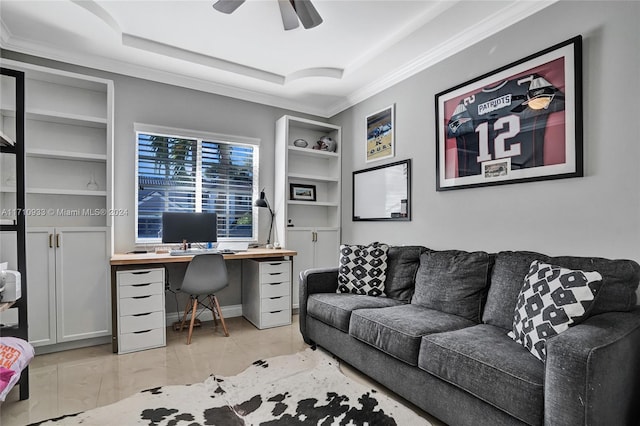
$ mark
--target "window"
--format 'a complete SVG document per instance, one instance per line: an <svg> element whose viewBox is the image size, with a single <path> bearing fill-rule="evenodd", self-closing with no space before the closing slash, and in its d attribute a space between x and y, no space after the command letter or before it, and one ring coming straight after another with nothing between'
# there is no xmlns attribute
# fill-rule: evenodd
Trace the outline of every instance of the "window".
<svg viewBox="0 0 640 426"><path fill-rule="evenodd" d="M136 242L161 242L161 216L163 211L180 212L216 212L218 219L218 240L257 240L256 211L254 213L253 202L257 194L258 140L225 135L203 134L191 131L136 125L137 152L136 167L137 183Z"/></svg>

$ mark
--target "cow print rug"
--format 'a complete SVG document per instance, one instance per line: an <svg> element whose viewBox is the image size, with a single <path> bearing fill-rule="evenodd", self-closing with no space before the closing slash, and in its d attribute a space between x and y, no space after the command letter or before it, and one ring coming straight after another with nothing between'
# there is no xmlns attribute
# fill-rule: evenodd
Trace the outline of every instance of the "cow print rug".
<svg viewBox="0 0 640 426"><path fill-rule="evenodd" d="M242 425L391 425L430 426L429 422L409 409L386 396L347 377L340 372L338 362L321 349L310 348L302 352L256 361L245 371L235 376L225 377L213 374L203 383L181 386L167 386L149 389L110 405L38 423L43 426L64 425L115 425L184 426L207 425L229 426Z"/></svg>

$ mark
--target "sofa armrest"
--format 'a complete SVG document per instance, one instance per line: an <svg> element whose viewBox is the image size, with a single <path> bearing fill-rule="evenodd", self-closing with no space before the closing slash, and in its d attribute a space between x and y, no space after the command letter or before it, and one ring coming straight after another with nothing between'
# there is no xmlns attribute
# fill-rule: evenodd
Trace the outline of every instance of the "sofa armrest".
<svg viewBox="0 0 640 426"><path fill-rule="evenodd" d="M638 306L633 312L613 312L596 315L547 341L547 354L545 378L545 402L544 413L545 425L639 425L640 409L637 403L640 399L640 320L640 310Z"/></svg>
<svg viewBox="0 0 640 426"><path fill-rule="evenodd" d="M305 342L311 343L306 333L307 299L311 294L318 293L336 293L338 286L338 267L324 268L309 269L301 272L299 278L299 324L301 332Z"/></svg>

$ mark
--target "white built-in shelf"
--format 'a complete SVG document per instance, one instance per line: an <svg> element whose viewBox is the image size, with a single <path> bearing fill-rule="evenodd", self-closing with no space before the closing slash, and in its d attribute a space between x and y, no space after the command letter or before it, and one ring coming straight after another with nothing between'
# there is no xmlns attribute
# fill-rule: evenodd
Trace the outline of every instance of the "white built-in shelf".
<svg viewBox="0 0 640 426"><path fill-rule="evenodd" d="M319 202L305 201L293 200L289 200L286 202L290 205L297 205L315 207L321 206L322 207L338 207L339 205L338 203L332 202Z"/></svg>
<svg viewBox="0 0 640 426"><path fill-rule="evenodd" d="M4 144L6 146L15 146L15 141L0 129L0 139L3 145Z"/></svg>
<svg viewBox="0 0 640 426"><path fill-rule="evenodd" d="M77 189L55 188L36 188L32 187L25 189L27 193L35 194L56 195L66 195L89 196L96 196L103 197L107 195L107 191L93 190L81 190Z"/></svg>
<svg viewBox="0 0 640 426"><path fill-rule="evenodd" d="M320 150L314 150L310 148L303 148L290 145L288 147L289 152L294 154L320 158L339 158L339 154L335 152L324 151Z"/></svg>
<svg viewBox="0 0 640 426"><path fill-rule="evenodd" d="M291 179L310 180L314 181L331 182L339 182L340 179L337 177L324 176L316 175L312 175L300 173L289 173L288 176Z"/></svg>
<svg viewBox="0 0 640 426"><path fill-rule="evenodd" d="M16 191L16 190L15 186L11 187L12 186L4 186L0 187L0 192L7 193L15 193Z"/></svg>
<svg viewBox="0 0 640 426"><path fill-rule="evenodd" d="M83 152L64 151L58 150L36 149L28 149L26 153L27 157L50 158L68 160L88 161L97 162L106 162L107 158L106 154L95 154Z"/></svg>
<svg viewBox="0 0 640 426"><path fill-rule="evenodd" d="M33 120L49 122L63 124L67 124L79 126L101 128L106 128L107 124L107 119L103 117L69 113L58 111L39 109L26 109L26 120ZM3 108L1 114L7 117L15 117L15 111L13 110Z"/></svg>

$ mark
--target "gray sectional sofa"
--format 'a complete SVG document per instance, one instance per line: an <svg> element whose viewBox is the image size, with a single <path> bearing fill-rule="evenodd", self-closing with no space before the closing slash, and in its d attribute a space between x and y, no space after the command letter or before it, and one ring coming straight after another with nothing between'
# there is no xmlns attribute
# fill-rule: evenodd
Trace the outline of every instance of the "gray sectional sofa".
<svg viewBox="0 0 640 426"><path fill-rule="evenodd" d="M309 270L300 274L299 328L306 342L319 345L425 411L451 425L640 425L640 307L636 305L636 291L640 277L640 267L635 261L577 257L553 257L531 252L504 252L489 254L483 252L437 251L418 246L389 247L383 297L338 293L338 268ZM517 299L530 266L534 260L585 271L598 271L602 276L602 286L588 318L546 341L546 361L539 360L522 345L507 336L512 326Z"/></svg>

